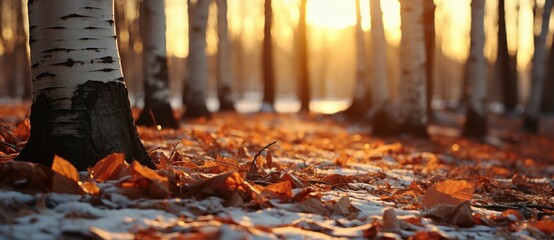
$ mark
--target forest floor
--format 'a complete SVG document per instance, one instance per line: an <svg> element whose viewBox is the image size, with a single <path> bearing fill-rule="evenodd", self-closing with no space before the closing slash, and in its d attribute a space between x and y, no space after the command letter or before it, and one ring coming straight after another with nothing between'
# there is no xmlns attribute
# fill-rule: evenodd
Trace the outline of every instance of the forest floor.
<svg viewBox="0 0 554 240"><path fill-rule="evenodd" d="M324 239L328 238L443 239L551 239L554 234L554 119L547 119L542 135L535 136L518 131L519 122L514 118L490 116L491 135L485 143L458 138L459 116L453 113L439 113L438 122L430 127L431 139L425 140L407 137L383 138L372 137L365 126L340 123L327 116L311 114L227 114L214 114L214 119L182 123L180 131L139 127L140 136L159 170L147 169L137 164L125 164L121 155L114 154L101 161L87 172L77 172L64 159L56 159L52 169L11 160L18 154L13 148L0 145L0 206L0 239L214 239ZM6 120L0 127L0 140L21 149L29 132L28 122L23 121L28 107L0 106L1 119Z"/></svg>

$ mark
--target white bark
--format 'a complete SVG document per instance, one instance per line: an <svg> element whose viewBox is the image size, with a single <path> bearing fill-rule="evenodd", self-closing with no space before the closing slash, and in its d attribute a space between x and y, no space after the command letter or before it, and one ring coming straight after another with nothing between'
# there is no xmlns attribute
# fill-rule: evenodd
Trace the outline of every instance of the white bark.
<svg viewBox="0 0 554 240"><path fill-rule="evenodd" d="M375 110L381 108L389 99L388 79L387 72L387 64L386 51L387 45L384 30L381 6L381 0L370 0L371 29L372 33L372 42L371 40L372 47L373 67L372 71L373 75L372 84L372 95L373 99L372 103Z"/></svg>
<svg viewBox="0 0 554 240"><path fill-rule="evenodd" d="M217 77L220 105L222 100L226 103L232 103L232 93L231 89L233 79L232 78L232 71L230 59L231 59L230 52L230 43L228 29L227 8L228 10L227 0L216 0L217 7L218 11L217 18L218 46L217 57Z"/></svg>
<svg viewBox="0 0 554 240"><path fill-rule="evenodd" d="M471 39L469 56L467 64L467 75L469 87L469 104L479 116L484 116L486 108L487 88L487 63L483 52L485 41L484 23L485 9L485 0L472 0L471 5L471 20L470 37Z"/></svg>
<svg viewBox="0 0 554 240"><path fill-rule="evenodd" d="M205 53L206 45L206 31L209 9L210 0L188 0L189 28L189 44L188 67L187 69L188 75L186 87L185 101L188 107L192 106L205 105L207 82L207 58Z"/></svg>
<svg viewBox="0 0 554 240"><path fill-rule="evenodd" d="M124 83L120 67L119 58L115 42L115 33L113 17L113 0L35 0L29 2L30 40L33 88L33 98L35 102L37 95L42 93L51 100L55 109L69 109L71 105L71 99L77 86L88 81L111 82L117 82Z"/></svg>
<svg viewBox="0 0 554 240"><path fill-rule="evenodd" d="M169 103L169 94L167 66L166 39L166 22L164 8L164 0L143 0L143 6L141 14L144 21L143 23L144 29L141 29L143 42L144 70L143 68L146 84L145 91L151 91L145 94L149 95L156 103Z"/></svg>
<svg viewBox="0 0 554 240"><path fill-rule="evenodd" d="M530 118L537 122L539 118L540 113L541 101L545 80L546 71L545 67L546 61L546 38L548 33L550 17L553 5L553 0L546 0L542 12L541 30L539 35L535 37L534 55L532 61L532 81L531 92L526 106L525 113L526 118Z"/></svg>
<svg viewBox="0 0 554 240"><path fill-rule="evenodd" d="M402 34L400 55L401 71L400 96L402 107L402 113L404 117L404 124L411 126L426 126L427 122L426 103L426 82L425 63L426 65L423 24L423 0L401 0L401 28Z"/></svg>

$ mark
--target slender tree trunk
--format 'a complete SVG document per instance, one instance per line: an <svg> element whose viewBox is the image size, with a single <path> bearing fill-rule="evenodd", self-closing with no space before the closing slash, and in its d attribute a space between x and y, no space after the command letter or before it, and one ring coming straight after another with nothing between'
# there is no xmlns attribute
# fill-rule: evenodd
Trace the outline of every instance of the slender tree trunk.
<svg viewBox="0 0 554 240"><path fill-rule="evenodd" d="M272 37L271 33L273 13L272 8L272 0L264 0L264 34L262 51L263 83L263 96L261 112L274 112L275 96L275 81L273 61L273 50Z"/></svg>
<svg viewBox="0 0 554 240"><path fill-rule="evenodd" d="M0 56L0 70L4 74L0 74L0 96L6 96L7 94L7 90L6 92L7 86L7 79L4 72L6 57L6 43L3 34L0 34L0 41L0 45L2 49L2 52ZM4 0L0 0L0 20L3 18L3 13L2 9L4 8ZM0 21L0 32L1 33L3 32L3 23Z"/></svg>
<svg viewBox="0 0 554 240"><path fill-rule="evenodd" d="M216 0L217 7L218 11L217 16L218 36L217 69L217 79L218 85L217 94L220 105L219 108L220 111L235 111L234 105L232 86L233 78L230 52L230 43L228 29L228 21L227 17L228 11L227 0Z"/></svg>
<svg viewBox="0 0 554 240"><path fill-rule="evenodd" d="M469 103L467 107L466 120L462 133L463 136L477 138L481 139L485 137L487 133L486 108L487 88L487 62L483 53L485 42L484 22L485 10L485 0L472 0L471 7L470 51L467 63L467 72L466 76L469 89L468 90Z"/></svg>
<svg viewBox="0 0 554 240"><path fill-rule="evenodd" d="M402 36L400 50L401 75L400 96L402 107L402 112L404 119L402 131L411 135L426 137L427 133L426 129L428 120L426 106L426 74L425 69L426 63L423 24L423 0L401 0L401 18Z"/></svg>
<svg viewBox="0 0 554 240"><path fill-rule="evenodd" d="M386 136L396 134L398 128L385 109L390 101L387 68L387 55L386 50L387 46L383 23L381 4L381 0L370 0L370 8L372 39L371 44L373 57L373 69L372 88L371 86L373 100L372 101L372 106L368 113L368 117L372 119L373 123L373 135Z"/></svg>
<svg viewBox="0 0 554 240"><path fill-rule="evenodd" d="M298 27L299 61L298 73L299 75L299 87L298 92L301 105L300 111L309 111L309 107L311 95L309 72L308 48L306 16L306 10L307 0L300 0L300 14Z"/></svg>
<svg viewBox="0 0 554 240"><path fill-rule="evenodd" d="M541 99L545 83L546 47L546 39L549 28L549 22L553 4L553 0L545 0L545 3L542 12L541 31L538 36L535 36L534 43L534 55L532 61L532 84L530 93L525 110L523 126L524 130L534 133L537 133L539 128L540 110ZM539 14L537 11L538 7L535 5L535 14Z"/></svg>
<svg viewBox="0 0 554 240"><path fill-rule="evenodd" d="M356 34L356 59L357 63L356 68L356 79L353 98L351 106L344 112L350 119L359 120L366 116L371 100L371 95L370 91L366 56L364 34L362 27L360 0L355 0L356 4L356 24L355 28Z"/></svg>
<svg viewBox="0 0 554 240"><path fill-rule="evenodd" d="M517 76L514 75L512 68L514 67L510 62L510 56L508 48L506 27L505 12L505 0L499 0L498 5L498 37L496 71L497 77L502 87L502 101L504 105L506 112L513 112L515 109L518 103L517 80Z"/></svg>
<svg viewBox="0 0 554 240"><path fill-rule="evenodd" d="M546 73L544 90L543 91L547 93L554 93L554 37L552 40L549 56L548 59L547 73ZM542 111L546 113L554 113L554 94L543 94L542 99Z"/></svg>
<svg viewBox="0 0 554 240"><path fill-rule="evenodd" d="M205 52L206 46L206 32L209 10L210 0L195 0L197 1L188 0L189 28L189 55L187 59L188 65L187 71L188 73L185 90L185 95L186 111L183 117L184 119L204 117L211 117L211 115L207 108L206 102L207 80L207 57Z"/></svg>
<svg viewBox="0 0 554 240"><path fill-rule="evenodd" d="M85 170L107 155L116 152L124 152L128 161L135 160L154 168L139 138L133 121L126 89L121 72L119 58L115 42L113 14L113 0L29 0L30 36L33 88L33 104L31 112L31 136L27 144L17 159L51 165L54 154L71 161L79 170Z"/></svg>
<svg viewBox="0 0 554 240"><path fill-rule="evenodd" d="M424 22L425 40L426 60L427 58L426 71L427 80L426 87L426 101L428 118L431 120L433 119L432 103L434 91L434 76L433 72L434 66L435 42L435 11L436 7L433 0L426 0L424 8Z"/></svg>
<svg viewBox="0 0 554 240"><path fill-rule="evenodd" d="M143 64L145 105L137 120L137 125L141 125L152 126L159 125L164 128L171 128L175 129L179 127L178 123L174 116L169 101L170 94L166 48L166 39L165 35L166 29L166 20L164 10L164 0L143 0L140 13L141 21L143 28L141 32L143 45Z"/></svg>

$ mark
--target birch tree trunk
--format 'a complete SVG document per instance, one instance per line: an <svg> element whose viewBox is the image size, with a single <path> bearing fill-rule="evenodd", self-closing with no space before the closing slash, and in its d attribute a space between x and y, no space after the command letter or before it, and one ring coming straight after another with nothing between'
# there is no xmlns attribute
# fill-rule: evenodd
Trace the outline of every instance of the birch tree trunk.
<svg viewBox="0 0 554 240"><path fill-rule="evenodd" d="M299 60L298 75L299 73L299 87L298 92L301 105L300 111L309 111L309 107L311 96L310 82L309 71L308 48L306 16L307 7L306 6L308 0L300 0L300 12L298 28Z"/></svg>
<svg viewBox="0 0 554 240"><path fill-rule="evenodd" d="M187 68L188 77L185 85L185 94L184 98L186 107L186 111L182 117L185 119L204 117L211 117L211 115L207 108L206 102L207 80L207 57L205 52L206 46L206 32L209 10L210 0L187 0L188 5L189 29L189 54L187 58L188 67Z"/></svg>
<svg viewBox="0 0 554 240"><path fill-rule="evenodd" d="M397 133L397 127L392 120L386 110L386 107L389 103L390 98L389 91L387 68L387 55L386 50L387 46L383 22L381 6L381 0L370 0L371 32L372 39L371 43L373 59L372 80L372 85L371 89L373 98L371 107L367 115L367 117L371 118L373 123L373 130L372 132L374 135L385 136L393 135Z"/></svg>
<svg viewBox="0 0 554 240"><path fill-rule="evenodd" d="M275 94L275 80L273 62L273 50L272 37L271 33L273 13L272 8L272 0L264 0L264 34L262 50L263 93L262 107L260 111L265 112L274 112Z"/></svg>
<svg viewBox="0 0 554 240"><path fill-rule="evenodd" d="M70 161L80 170L84 170L109 154L116 152L125 153L127 161L138 160L150 167L154 167L138 137L131 113L126 87L122 75L115 40L113 13L113 0L29 0L30 38L33 90L33 103L31 113L31 135L27 144L17 159L51 165L54 153Z"/></svg>
<svg viewBox="0 0 554 240"><path fill-rule="evenodd" d="M355 28L356 38L356 81L354 87L354 94L353 98L352 103L349 108L345 112L346 116L352 119L356 120L360 120L365 116L371 101L369 86L369 80L367 75L368 73L365 48L364 33L362 27L361 15L360 0L355 0L356 4L356 24Z"/></svg>
<svg viewBox="0 0 554 240"><path fill-rule="evenodd" d="M548 33L550 17L553 4L553 0L545 0L544 6L542 12L541 30L538 36L535 36L534 43L534 55L532 61L532 81L531 90L525 110L523 126L524 130L534 133L537 133L539 128L539 122L541 110L541 100L545 83L545 79L546 71L545 67L546 63L546 38ZM539 9L536 5L535 9Z"/></svg>
<svg viewBox="0 0 554 240"><path fill-rule="evenodd" d="M483 52L485 43L484 21L485 11L485 0L472 0L471 5L470 51L467 63L467 69L468 97L469 102L466 113L466 120L462 132L463 136L481 139L485 137L487 133L486 106L487 90L487 63Z"/></svg>
<svg viewBox="0 0 554 240"><path fill-rule="evenodd" d="M216 0L217 8L218 9L217 16L218 45L217 46L217 73L218 92L217 94L220 106L219 107L219 111L235 111L232 88L233 76L231 62L229 33L228 32L228 20L227 16L228 12L228 7L227 0Z"/></svg>
<svg viewBox="0 0 554 240"><path fill-rule="evenodd" d="M425 68L426 64L424 38L423 23L423 0L401 0L401 28L402 34L400 50L401 77L400 90L400 96L402 107L403 121L402 131L416 136L427 136L427 124L428 120L426 106L426 75Z"/></svg>
<svg viewBox="0 0 554 240"><path fill-rule="evenodd" d="M425 35L426 69L426 75L427 79L426 88L426 103L428 119L432 121L434 117L432 109L432 104L434 88L434 76L433 71L435 66L434 62L435 46L435 10L436 6L433 0L426 0L424 8L424 27Z"/></svg>
<svg viewBox="0 0 554 240"><path fill-rule="evenodd" d="M140 13L143 29L141 30L143 46L143 65L144 81L145 103L144 107L137 120L137 125L154 126L159 125L164 128L171 128L175 129L179 127L178 123L173 114L173 111L169 102L169 83L166 46L166 23L163 0L143 0Z"/></svg>
<svg viewBox="0 0 554 240"><path fill-rule="evenodd" d="M505 14L505 0L499 0L498 5L498 37L496 70L497 77L501 85L502 97L502 102L505 108L505 111L509 113L514 111L518 103L517 78L514 74L513 68L516 67L511 65L511 57L508 48Z"/></svg>

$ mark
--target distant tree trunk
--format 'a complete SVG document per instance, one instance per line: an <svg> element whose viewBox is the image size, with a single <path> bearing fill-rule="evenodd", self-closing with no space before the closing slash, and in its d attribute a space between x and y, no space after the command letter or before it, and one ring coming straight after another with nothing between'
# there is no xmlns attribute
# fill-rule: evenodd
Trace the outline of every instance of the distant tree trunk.
<svg viewBox="0 0 554 240"><path fill-rule="evenodd" d="M80 170L85 170L107 155L116 152L125 153L127 161L138 160L150 167L155 168L140 141L134 125L126 90L121 71L115 40L113 13L113 0L29 0L30 40L32 59L33 101L31 113L31 135L27 144L17 159L50 165L55 154L67 159Z"/></svg>
<svg viewBox="0 0 554 240"><path fill-rule="evenodd" d="M217 68L217 73L218 91L217 96L220 104L219 109L221 111L235 111L234 104L232 86L233 78L230 51L230 43L228 29L228 21L227 17L228 11L227 0L216 0L218 12L217 16L218 20L217 23L218 35Z"/></svg>
<svg viewBox="0 0 554 240"><path fill-rule="evenodd" d="M506 112L513 112L518 104L517 79L512 69L514 67L511 63L507 40L506 24L505 15L505 0L499 0L498 5L498 37L496 71L497 77L502 86L502 101Z"/></svg>
<svg viewBox="0 0 554 240"><path fill-rule="evenodd" d="M186 110L182 118L186 119L204 117L211 117L211 115L207 108L206 102L207 80L207 57L205 52L206 46L206 32L209 10L210 0L188 0L189 28L189 54L187 60L188 64L187 69L188 74L187 75L185 91L185 96Z"/></svg>
<svg viewBox="0 0 554 240"><path fill-rule="evenodd" d="M272 12L272 0L264 0L264 34L262 51L263 85L263 96L261 112L274 112L275 94L275 81L273 61L273 52L272 37L271 33L273 13Z"/></svg>
<svg viewBox="0 0 554 240"><path fill-rule="evenodd" d="M24 17L25 13L23 11L23 3L19 0L14 1L15 25L15 36L14 57L15 69L12 81L15 81L17 85L16 88L16 96L26 100L30 100L32 92L31 86L30 67L30 58L27 51L28 39L25 32Z"/></svg>
<svg viewBox="0 0 554 240"><path fill-rule="evenodd" d="M481 139L485 137L487 133L486 106L487 88L487 62L483 53L485 42L484 22L485 10L485 0L472 0L471 5L470 51L467 63L467 71L466 76L469 89L468 90L469 103L467 107L466 116L466 121L462 133L463 136Z"/></svg>
<svg viewBox="0 0 554 240"><path fill-rule="evenodd" d="M532 61L532 83L530 95L525 109L523 126L524 130L534 133L538 133L539 126L541 98L543 93L545 82L546 46L546 39L548 32L551 12L553 4L553 0L545 0L544 6L542 10L541 30L538 36L535 36L534 43L534 55ZM538 15L538 7L535 5L535 15Z"/></svg>
<svg viewBox="0 0 554 240"><path fill-rule="evenodd" d="M371 94L369 89L368 73L366 57L364 34L362 27L360 0L355 0L356 4L356 24L355 28L356 34L356 80L354 88L354 94L352 102L349 108L345 110L345 115L354 120L360 120L365 116L371 103Z"/></svg>
<svg viewBox="0 0 554 240"><path fill-rule="evenodd" d="M400 50L401 75L400 94L402 113L404 117L403 121L402 131L412 135L424 137L428 136L426 131L428 120L426 106L426 79L425 64L426 66L423 21L423 0L401 0L401 26L402 34Z"/></svg>
<svg viewBox="0 0 554 240"><path fill-rule="evenodd" d="M0 96L6 96L7 94L7 90L6 92L7 86L7 79L5 75L5 71L6 53L6 43L3 34L0 34L0 46L2 46L2 53L0 56L0 70L4 74L0 74ZM0 20L3 19L3 12L1 9L5 8L4 7L4 0L0 0ZM0 23L0 33L2 33L3 32L3 25L4 24Z"/></svg>
<svg viewBox="0 0 554 240"><path fill-rule="evenodd" d="M173 111L169 102L169 83L165 35L166 29L166 20L164 10L164 0L143 0L140 13L141 23L143 27L141 33L143 45L143 65L144 83L145 105L136 122L137 125L154 126L159 125L164 128L171 128L175 129L179 127L178 123L173 114Z"/></svg>
<svg viewBox="0 0 554 240"><path fill-rule="evenodd" d="M387 46L383 23L382 13L380 0L370 0L370 8L372 39L372 58L376 60L373 61L372 94L372 106L369 111L368 114L373 123L373 134L381 136L393 135L397 133L397 126L391 118L386 110L388 104L390 99L389 92L387 69L387 55L386 50Z"/></svg>
<svg viewBox="0 0 554 240"><path fill-rule="evenodd" d="M430 0L426 0L424 8L424 22L425 40L426 63L426 74L427 78L426 89L426 97L427 113L430 120L434 119L433 118L432 103L433 98L434 80L434 76L433 72L434 66L435 42L435 7L434 1Z"/></svg>
<svg viewBox="0 0 554 240"><path fill-rule="evenodd" d="M545 81L544 92L549 93L554 93L554 38L553 38L548 59L547 73L546 74ZM542 99L542 111L546 113L554 113L554 94L543 94Z"/></svg>
<svg viewBox="0 0 554 240"><path fill-rule="evenodd" d="M309 111L309 106L311 95L309 72L308 48L307 37L306 10L307 0L300 0L300 14L298 27L299 51L299 65L298 69L299 73L299 87L298 92L301 105L300 111Z"/></svg>

